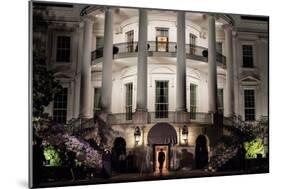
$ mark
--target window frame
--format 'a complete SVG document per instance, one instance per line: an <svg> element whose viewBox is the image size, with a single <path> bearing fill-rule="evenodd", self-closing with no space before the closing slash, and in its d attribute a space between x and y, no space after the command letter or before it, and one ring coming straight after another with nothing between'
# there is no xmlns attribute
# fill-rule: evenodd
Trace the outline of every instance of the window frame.
<svg viewBox="0 0 281 189"><path fill-rule="evenodd" d="M101 109L101 87L97 86L93 87L94 98L93 101L93 112L95 113L100 111ZM96 109L96 99L97 98L96 95L96 90L100 90L99 96L100 100L99 98L99 104L98 104Z"/></svg>
<svg viewBox="0 0 281 189"><path fill-rule="evenodd" d="M125 116L126 120L132 120L133 112L133 89L134 91L133 86L133 82L129 82L124 84L125 92ZM130 103L128 103L128 94L130 97ZM128 90L129 88L129 92Z"/></svg>
<svg viewBox="0 0 281 189"><path fill-rule="evenodd" d="M155 80L155 118L168 118L169 114L169 80ZM166 83L167 85L167 87L163 87L164 91L166 88L167 91L165 96L165 92L164 92L163 99L165 98L167 102L158 102L157 98L161 97L161 95L159 96L156 95L158 94L157 89L158 89L157 84L159 82ZM161 107L167 107L162 109L160 108L158 110L158 107ZM161 90L161 87L158 88Z"/></svg>
<svg viewBox="0 0 281 189"><path fill-rule="evenodd" d="M254 57L254 45L252 44L245 43L241 45L242 55L242 67L245 68L254 68L254 60L255 62ZM245 56L244 51L244 47L247 46L251 47L251 55L252 56L248 55ZM249 58L251 58L252 62L251 60L251 64L250 66L245 64L244 59L245 57Z"/></svg>
<svg viewBox="0 0 281 189"><path fill-rule="evenodd" d="M66 96L65 100L67 101L62 103L67 105L64 107L56 107L56 95L58 94L54 94L53 106L52 110L52 114L53 120L57 122L58 123L62 124L66 124L67 123L68 113L69 93L70 92L68 87L63 87L63 90L67 90L66 91L66 95L65 93L64 96ZM61 122L54 120L56 119L55 116L55 112L58 111L64 111L65 113L65 121ZM62 97L60 97L60 101L61 100ZM62 102L58 103L60 104ZM65 91L62 91L64 92L65 92Z"/></svg>
<svg viewBox="0 0 281 189"><path fill-rule="evenodd" d="M198 92L198 85L194 83L190 83L190 93L189 91L190 98L189 102L190 104L190 119L195 120L196 120L196 114L198 106L197 100L198 96L197 98ZM194 95L190 94L192 93L192 86L196 87L195 88L195 93ZM195 104L191 103L192 101L192 97L195 97Z"/></svg>
<svg viewBox="0 0 281 189"><path fill-rule="evenodd" d="M243 111L244 115L243 113L244 119L247 123L248 122L256 121L256 107L257 109L256 102L256 90L253 88L244 88L243 91ZM246 106L245 91L253 91L253 98L255 98L251 101L253 101L253 107L246 107L245 104ZM246 109L250 110L250 109L254 110L253 119L245 119L247 118L246 113Z"/></svg>
<svg viewBox="0 0 281 189"><path fill-rule="evenodd" d="M196 53L196 47L198 38L195 34L191 33L189 33L189 54L191 55L195 55Z"/></svg>

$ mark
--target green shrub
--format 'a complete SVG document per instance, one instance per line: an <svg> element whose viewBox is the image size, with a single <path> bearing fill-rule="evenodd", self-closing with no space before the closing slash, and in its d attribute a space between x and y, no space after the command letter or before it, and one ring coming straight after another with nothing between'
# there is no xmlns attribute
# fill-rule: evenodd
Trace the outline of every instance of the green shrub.
<svg viewBox="0 0 281 189"><path fill-rule="evenodd" d="M48 162L48 164L46 165L51 166L59 166L61 165L61 161L59 151L52 146L47 146L45 147L44 148L44 156L45 158Z"/></svg>
<svg viewBox="0 0 281 189"><path fill-rule="evenodd" d="M253 140L248 142L244 142L244 147L246 151L246 159L253 159L257 158L257 154L261 154L263 158L264 157L265 157L264 145L263 144L262 139L258 138L257 138Z"/></svg>

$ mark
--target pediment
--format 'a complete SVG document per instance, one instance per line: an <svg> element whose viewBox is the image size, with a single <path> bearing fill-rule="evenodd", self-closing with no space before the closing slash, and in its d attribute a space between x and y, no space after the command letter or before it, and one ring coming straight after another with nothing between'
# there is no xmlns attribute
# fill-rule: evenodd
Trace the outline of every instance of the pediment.
<svg viewBox="0 0 281 189"><path fill-rule="evenodd" d="M244 83L247 84L245 83L250 84L258 84L260 81L260 79L256 77L251 76L247 76L240 79L241 84L242 83Z"/></svg>

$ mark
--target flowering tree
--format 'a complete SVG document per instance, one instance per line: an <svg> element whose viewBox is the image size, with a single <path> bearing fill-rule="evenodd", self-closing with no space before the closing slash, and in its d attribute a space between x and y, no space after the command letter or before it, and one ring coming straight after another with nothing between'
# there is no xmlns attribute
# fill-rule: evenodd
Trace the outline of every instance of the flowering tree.
<svg viewBox="0 0 281 189"><path fill-rule="evenodd" d="M47 145L57 146L59 148L74 152L76 156L76 159L84 165L88 167L99 169L102 168L102 152L97 150L90 146L88 142L85 141L85 140L78 136L70 135L63 127L63 126L53 122L48 119L38 119L34 121L34 125L35 131L37 136L43 139Z"/></svg>

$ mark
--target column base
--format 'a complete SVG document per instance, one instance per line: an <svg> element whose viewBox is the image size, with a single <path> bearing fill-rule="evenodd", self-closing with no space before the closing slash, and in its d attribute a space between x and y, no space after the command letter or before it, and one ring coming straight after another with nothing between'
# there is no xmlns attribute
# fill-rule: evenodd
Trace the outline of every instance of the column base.
<svg viewBox="0 0 281 189"><path fill-rule="evenodd" d="M133 123L136 124L146 124L148 123L148 119L149 115L147 111L143 110L136 110L136 111L133 115Z"/></svg>
<svg viewBox="0 0 281 189"><path fill-rule="evenodd" d="M185 124L190 122L190 117L187 111L176 111L175 114L175 121L176 123L180 123Z"/></svg>

